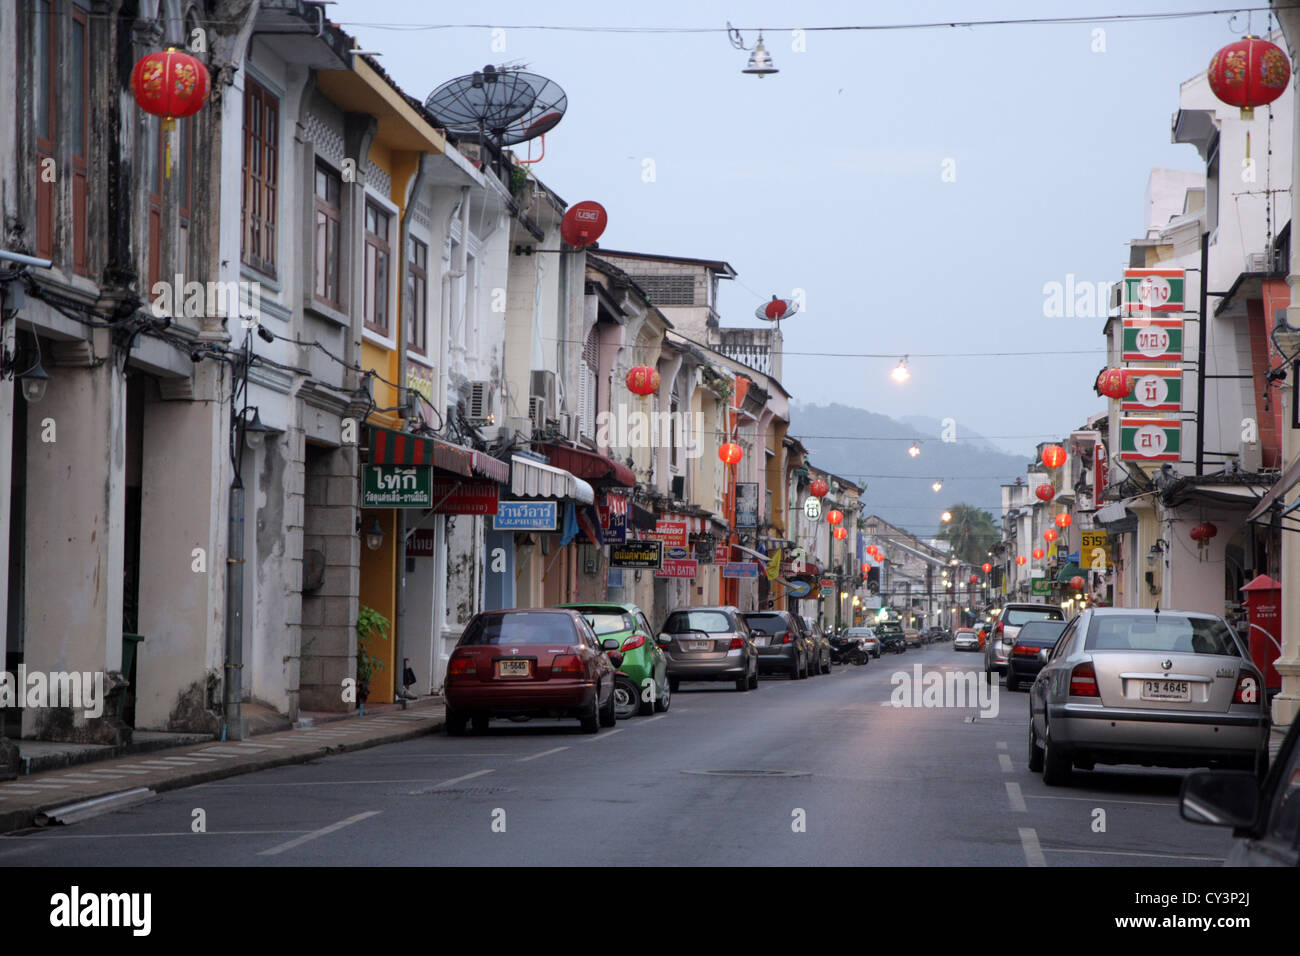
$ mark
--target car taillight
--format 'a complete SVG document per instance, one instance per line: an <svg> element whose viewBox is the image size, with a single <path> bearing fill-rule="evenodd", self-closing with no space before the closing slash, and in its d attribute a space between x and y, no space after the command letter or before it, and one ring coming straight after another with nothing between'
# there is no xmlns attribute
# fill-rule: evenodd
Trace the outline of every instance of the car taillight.
<svg viewBox="0 0 1300 956"><path fill-rule="evenodd" d="M1004 632L1004 624L1000 621L994 626L994 634L999 638L1001 638Z"/></svg>
<svg viewBox="0 0 1300 956"><path fill-rule="evenodd" d="M1259 702L1258 685L1256 679L1250 675L1241 675L1237 684L1232 703L1241 704L1255 704Z"/></svg>
<svg viewBox="0 0 1300 956"><path fill-rule="evenodd" d="M785 631L783 636L782 643L787 644L793 643L794 639L793 633L789 631Z"/></svg>
<svg viewBox="0 0 1300 956"><path fill-rule="evenodd" d="M467 656L452 656L448 663L447 676L465 676L477 674L476 667L474 658Z"/></svg>
<svg viewBox="0 0 1300 956"><path fill-rule="evenodd" d="M729 650L742 649L744 645L742 637L733 637L730 641L729 646Z"/></svg>
<svg viewBox="0 0 1300 956"><path fill-rule="evenodd" d="M1020 645L1016 645L1013 649L1013 656L1036 656L1038 652L1039 648L1034 646Z"/></svg>
<svg viewBox="0 0 1300 956"><path fill-rule="evenodd" d="M551 677L583 677L585 672L580 658L575 655L558 655L554 659L551 666Z"/></svg>
<svg viewBox="0 0 1300 956"><path fill-rule="evenodd" d="M1084 662L1076 665L1070 673L1069 695L1083 697L1099 697L1095 671L1092 662Z"/></svg>
<svg viewBox="0 0 1300 956"><path fill-rule="evenodd" d="M626 651L638 648L644 646L645 642L645 635L637 634L627 639L622 645L622 650Z"/></svg>

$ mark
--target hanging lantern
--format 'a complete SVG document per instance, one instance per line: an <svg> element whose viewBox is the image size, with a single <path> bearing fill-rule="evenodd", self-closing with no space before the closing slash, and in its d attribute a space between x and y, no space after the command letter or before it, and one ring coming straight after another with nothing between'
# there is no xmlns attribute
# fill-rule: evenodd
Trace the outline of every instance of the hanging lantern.
<svg viewBox="0 0 1300 956"><path fill-rule="evenodd" d="M865 562L861 565L861 570L863 575L868 574L872 567L871 563Z"/></svg>
<svg viewBox="0 0 1300 956"><path fill-rule="evenodd" d="M1066 459L1066 451L1061 445L1049 445L1043 449L1041 459L1043 464L1050 469L1055 469L1063 465Z"/></svg>
<svg viewBox="0 0 1300 956"><path fill-rule="evenodd" d="M1054 519L1056 526L1063 529L1069 527L1072 523L1072 518L1070 514L1065 512L1056 515Z"/></svg>
<svg viewBox="0 0 1300 956"><path fill-rule="evenodd" d="M1204 554L1210 539L1217 535L1218 527L1211 522L1205 521L1191 529L1189 535L1198 547L1198 559L1204 560Z"/></svg>
<svg viewBox="0 0 1300 956"><path fill-rule="evenodd" d="M1274 101L1284 92L1290 77L1291 68L1285 53L1274 43L1249 35L1222 48L1213 56L1207 72L1210 87L1215 96L1228 105L1240 107L1241 120L1252 120L1254 107L1266 105Z"/></svg>
<svg viewBox="0 0 1300 956"><path fill-rule="evenodd" d="M1043 533L1043 539L1049 543L1056 541L1058 537L1058 532L1053 528L1048 528Z"/></svg>
<svg viewBox="0 0 1300 956"><path fill-rule="evenodd" d="M721 461L728 465L734 465L741 461L743 457L743 450L739 444L729 442L721 445L718 450L718 456Z"/></svg>
<svg viewBox="0 0 1300 956"><path fill-rule="evenodd" d="M847 538L848 534L847 528L840 526L834 528L832 533L835 540L843 540Z"/></svg>
<svg viewBox="0 0 1300 956"><path fill-rule="evenodd" d="M1125 398L1130 391L1129 370L1125 368L1106 369L1099 374L1094 387L1099 394L1108 398L1121 399Z"/></svg>
<svg viewBox="0 0 1300 956"><path fill-rule="evenodd" d="M1034 560L1040 560L1045 556L1045 551L1041 548L1035 548L1032 553Z"/></svg>
<svg viewBox="0 0 1300 956"><path fill-rule="evenodd" d="M827 482L821 479L814 479L810 485L810 494L817 498L821 498L825 496L829 493L829 486Z"/></svg>
<svg viewBox="0 0 1300 956"><path fill-rule="evenodd" d="M832 510L827 513L827 521L833 526L841 524L843 520L843 514L838 510Z"/></svg>
<svg viewBox="0 0 1300 956"><path fill-rule="evenodd" d="M635 394L644 397L657 392L660 385L660 374L654 369L647 366L638 366L631 369L627 374L625 380L628 389Z"/></svg>
<svg viewBox="0 0 1300 956"><path fill-rule="evenodd" d="M983 563L982 568L983 572L987 574L991 571L992 567L991 563Z"/></svg>
<svg viewBox="0 0 1300 956"><path fill-rule="evenodd" d="M974 584L978 583L978 576L973 574L969 577L970 584Z"/></svg>
<svg viewBox="0 0 1300 956"><path fill-rule="evenodd" d="M1018 555L1016 558L1017 565L1024 566L1027 562L1027 558L1023 555Z"/></svg>
<svg viewBox="0 0 1300 956"><path fill-rule="evenodd" d="M1036 487L1035 493L1039 500L1046 502L1051 501L1054 497L1056 493L1055 488L1051 483L1043 483Z"/></svg>
<svg viewBox="0 0 1300 956"><path fill-rule="evenodd" d="M171 144L169 135L175 128L176 119L192 116L202 108L208 96L210 81L208 70L201 61L189 54L169 47L167 51L147 54L134 65L130 80L130 89L139 107L148 113L162 117L166 144L164 166L165 176L169 178L171 166Z"/></svg>
<svg viewBox="0 0 1300 956"><path fill-rule="evenodd" d="M1081 591L1085 587L1086 581L1082 576L1076 575L1070 578L1069 584L1071 588L1077 591Z"/></svg>

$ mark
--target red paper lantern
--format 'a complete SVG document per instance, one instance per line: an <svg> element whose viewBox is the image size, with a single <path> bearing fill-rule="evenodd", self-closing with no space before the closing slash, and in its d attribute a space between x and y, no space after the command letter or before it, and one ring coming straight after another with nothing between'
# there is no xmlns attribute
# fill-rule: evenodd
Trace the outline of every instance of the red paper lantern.
<svg viewBox="0 0 1300 956"><path fill-rule="evenodd" d="M638 366L631 369L627 374L625 380L628 389L635 394L644 397L657 392L660 385L660 374L654 369L647 366Z"/></svg>
<svg viewBox="0 0 1300 956"><path fill-rule="evenodd" d="M835 527L832 533L834 538L837 540L843 540L847 538L848 534L847 528L842 527Z"/></svg>
<svg viewBox="0 0 1300 956"><path fill-rule="evenodd" d="M1254 36L1247 36L1222 48L1213 56L1207 72L1209 84L1214 95L1228 105L1239 107L1242 120L1252 120L1254 107L1266 105L1277 99L1284 91L1289 81L1291 69L1285 53L1275 44Z"/></svg>
<svg viewBox="0 0 1300 956"><path fill-rule="evenodd" d="M1052 500L1056 493L1055 487L1049 483L1043 483L1036 487L1035 494L1041 501L1046 502Z"/></svg>
<svg viewBox="0 0 1300 956"><path fill-rule="evenodd" d="M970 584L974 584L978 583L978 576L973 574L969 577Z"/></svg>
<svg viewBox="0 0 1300 956"><path fill-rule="evenodd" d="M1043 533L1043 539L1050 543L1055 541L1058 537L1058 532L1052 528L1048 528Z"/></svg>
<svg viewBox="0 0 1300 956"><path fill-rule="evenodd" d="M827 513L827 521L833 526L838 525L842 522L843 518L842 512L838 510L832 510Z"/></svg>
<svg viewBox="0 0 1300 956"><path fill-rule="evenodd" d="M734 465L741 461L743 454L743 449L737 444L728 442L721 445L718 450L718 456L721 461L728 465Z"/></svg>
<svg viewBox="0 0 1300 956"><path fill-rule="evenodd" d="M194 115L203 107L209 92L209 72L201 61L187 53L170 48L166 51L147 54L136 63L130 78L130 88L137 103L144 111L164 118L164 129L173 129L175 119Z"/></svg>
<svg viewBox="0 0 1300 956"><path fill-rule="evenodd" d="M862 574L866 575L870 571L872 567L871 563L864 562L861 567Z"/></svg>
<svg viewBox="0 0 1300 956"><path fill-rule="evenodd" d="M1129 370L1124 368L1106 369L1099 374L1095 387L1096 391L1103 396L1116 399L1124 399L1130 391Z"/></svg>
<svg viewBox="0 0 1300 956"><path fill-rule="evenodd" d="M985 563L982 565L982 569L986 574L990 572L993 566L989 563Z"/></svg>
<svg viewBox="0 0 1300 956"><path fill-rule="evenodd" d="M1200 542L1207 541L1217 535L1217 526L1210 522L1205 522L1192 528L1190 534L1193 541Z"/></svg>
<svg viewBox="0 0 1300 956"><path fill-rule="evenodd" d="M1034 559L1039 560L1043 558L1046 552L1041 548L1035 548L1032 553Z"/></svg>
<svg viewBox="0 0 1300 956"><path fill-rule="evenodd" d="M1024 555L1020 555L1016 557L1016 563L1021 566L1025 565L1028 561Z"/></svg>
<svg viewBox="0 0 1300 956"><path fill-rule="evenodd" d="M1069 582L1071 588L1077 591L1082 590L1085 586L1085 579L1081 576L1076 575L1071 578Z"/></svg>
<svg viewBox="0 0 1300 956"><path fill-rule="evenodd" d="M1063 512L1055 516L1055 523L1058 527L1063 529L1069 527L1072 523L1072 518L1070 514Z"/></svg>
<svg viewBox="0 0 1300 956"><path fill-rule="evenodd" d="M814 479L810 485L810 494L815 497L820 498L826 496L829 492L829 486L827 482L821 479Z"/></svg>
<svg viewBox="0 0 1300 956"><path fill-rule="evenodd" d="M1043 449L1041 459L1044 465L1051 469L1059 468L1066 461L1066 451L1061 445L1049 445Z"/></svg>

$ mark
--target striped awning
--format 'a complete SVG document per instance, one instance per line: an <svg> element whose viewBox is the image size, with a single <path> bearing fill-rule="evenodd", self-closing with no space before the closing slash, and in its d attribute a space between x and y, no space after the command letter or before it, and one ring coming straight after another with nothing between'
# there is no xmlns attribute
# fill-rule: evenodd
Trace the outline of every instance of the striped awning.
<svg viewBox="0 0 1300 956"><path fill-rule="evenodd" d="M583 504L593 504L595 499L594 491L590 484L565 470L513 454L510 465L510 490L515 496L571 499Z"/></svg>
<svg viewBox="0 0 1300 956"><path fill-rule="evenodd" d="M370 426L370 465L430 466L463 477L485 477L503 484L509 480L510 469L508 464L476 450L435 439L377 426Z"/></svg>
<svg viewBox="0 0 1300 956"><path fill-rule="evenodd" d="M657 517L662 520L685 522L688 534L702 534L709 530L709 520L696 515L674 512L660 512Z"/></svg>

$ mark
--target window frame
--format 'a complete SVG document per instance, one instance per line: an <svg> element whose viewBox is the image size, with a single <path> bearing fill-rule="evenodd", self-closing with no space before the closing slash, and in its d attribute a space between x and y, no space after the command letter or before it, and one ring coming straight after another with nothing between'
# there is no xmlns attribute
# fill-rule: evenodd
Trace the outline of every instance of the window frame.
<svg viewBox="0 0 1300 956"><path fill-rule="evenodd" d="M413 235L408 240L408 254L406 263L408 288L405 300L409 305L410 315L406 317L407 327L405 333L408 352L413 355L426 358L428 354L428 275L429 243ZM423 264L418 263L417 254L423 251Z"/></svg>
<svg viewBox="0 0 1300 956"><path fill-rule="evenodd" d="M75 39L79 29L81 37L81 89L70 97L69 111L73 135L69 148L73 170L72 191L72 221L73 273L84 276L89 276L88 195L88 158L90 143L90 25L88 12L73 5L70 28L68 62L75 69ZM77 152L78 131L76 126L80 109L80 153Z"/></svg>
<svg viewBox="0 0 1300 956"><path fill-rule="evenodd" d="M337 311L344 311L343 250L345 235L343 215L343 181L341 173L328 164L322 157L316 156L313 170L313 269L312 292L313 301ZM322 226L320 216L325 216L326 224L333 222L338 230L334 250L334 285L335 299L329 299L328 280L324 295L320 292L321 264L317 257L320 250L318 231ZM326 189L327 195L323 198L318 191L317 180L322 174L336 186L337 205L331 206L328 199L328 183ZM329 256L327 230L325 256Z"/></svg>
<svg viewBox="0 0 1300 956"><path fill-rule="evenodd" d="M387 342L393 342L392 318L392 289L394 278L392 268L392 232L395 213L373 196L367 195L363 208L362 242L363 264L363 285L362 308L363 328ZM384 322L377 322L377 312L372 313L372 304L377 308L380 300L377 293L372 297L372 286L376 284L379 259L382 254L386 263L384 282ZM382 216L386 224L387 238L382 238L370 228L370 214L372 209L378 218ZM375 268L372 272L371 257L372 248L375 256Z"/></svg>
<svg viewBox="0 0 1300 956"><path fill-rule="evenodd" d="M35 249L38 257L53 258L56 224L56 181L47 181L43 174L46 160L52 160L57 165L58 130L57 39L57 21L53 0L38 0L32 11L32 61L36 79L33 89L33 130L37 158L35 180L36 213L35 234ZM42 105L45 109L45 125L41 129ZM42 29L44 33L44 50L40 50ZM47 84L42 90L42 81Z"/></svg>
<svg viewBox="0 0 1300 956"><path fill-rule="evenodd" d="M251 77L245 77L244 107L242 123L241 264L273 279L277 278L278 208L280 189L279 168L280 98L267 87ZM251 150L255 139L260 162L256 169L250 164ZM259 216L250 207L250 198L256 198ZM257 239L257 254L253 250L249 238L255 235ZM259 121L255 132L249 122L254 114Z"/></svg>

